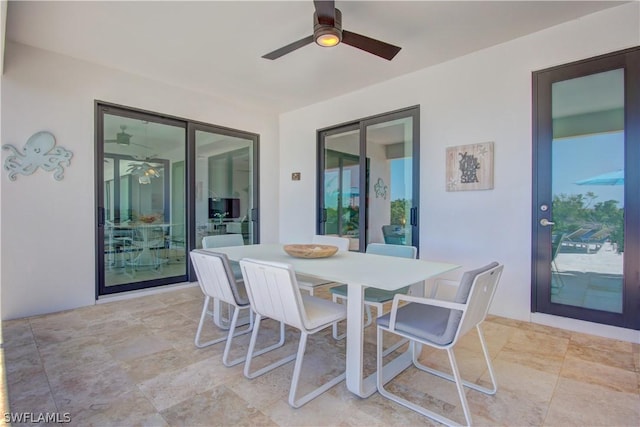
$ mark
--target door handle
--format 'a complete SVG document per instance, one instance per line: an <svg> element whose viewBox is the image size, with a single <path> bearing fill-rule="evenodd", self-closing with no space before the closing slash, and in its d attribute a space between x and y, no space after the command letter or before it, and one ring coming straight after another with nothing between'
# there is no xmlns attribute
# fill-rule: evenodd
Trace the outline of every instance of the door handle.
<svg viewBox="0 0 640 427"><path fill-rule="evenodd" d="M555 225L555 223L545 218L544 218L540 220L540 225L545 226L550 226Z"/></svg>

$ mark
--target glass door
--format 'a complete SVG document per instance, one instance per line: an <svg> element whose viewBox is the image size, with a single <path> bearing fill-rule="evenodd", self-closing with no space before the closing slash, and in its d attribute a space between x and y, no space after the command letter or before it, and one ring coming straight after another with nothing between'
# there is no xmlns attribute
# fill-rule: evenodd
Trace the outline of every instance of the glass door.
<svg viewBox="0 0 640 427"><path fill-rule="evenodd" d="M194 243L195 248L202 248L204 237L235 234L241 236L244 244L258 243L257 176L257 158L256 153L257 135L219 129L204 125L192 125L189 130L195 142L195 173L193 186L195 203L193 223L195 224Z"/></svg>
<svg viewBox="0 0 640 427"><path fill-rule="evenodd" d="M99 186L98 207L98 294L106 294L186 281L187 277L187 264L184 220L186 209L184 194L184 166L186 147L186 128L183 123L159 118L155 116L104 106L98 106L98 181L103 184ZM174 187L182 182L182 189Z"/></svg>
<svg viewBox="0 0 640 427"><path fill-rule="evenodd" d="M322 217L320 234L345 237L350 240L350 250L360 250L360 209L361 205L360 190L360 136L359 126L350 125L328 131L323 134L322 175L321 179L323 183L321 205ZM367 173L365 169L365 181Z"/></svg>
<svg viewBox="0 0 640 427"><path fill-rule="evenodd" d="M536 186L534 197L534 307L536 311L602 323L640 329L637 307L640 302L638 248L640 241L640 202L638 164L640 157L638 119L640 112L640 88L638 84L640 65L640 51L635 50L540 72L535 74L537 119L534 151L536 162L534 170Z"/></svg>
<svg viewBox="0 0 640 427"><path fill-rule="evenodd" d="M319 217L318 233L350 238L350 250L364 251L369 243L381 243L418 246L418 196L419 174L415 173L418 169L418 127L419 108L415 107L365 119L350 124L319 131Z"/></svg>
<svg viewBox="0 0 640 427"><path fill-rule="evenodd" d="M419 170L416 166L418 145L414 143L414 132L418 132L414 124L417 120L417 111L410 111L416 114L397 113L365 121L363 125L366 133L366 148L369 166L369 181L367 187L368 213L366 243L379 243L418 246L418 218L417 214L418 200L418 174L413 172Z"/></svg>

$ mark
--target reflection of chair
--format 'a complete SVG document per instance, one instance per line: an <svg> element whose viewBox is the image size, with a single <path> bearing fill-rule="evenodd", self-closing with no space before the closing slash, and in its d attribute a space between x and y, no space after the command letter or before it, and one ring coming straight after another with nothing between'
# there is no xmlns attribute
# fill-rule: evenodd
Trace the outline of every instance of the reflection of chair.
<svg viewBox="0 0 640 427"><path fill-rule="evenodd" d="M557 256L562 246L562 242L565 240L566 234L560 234L556 235L552 235L552 262L551 292L555 294L555 293L559 292L560 288L564 287L564 283L556 262ZM553 277L557 278L557 282L554 283Z"/></svg>
<svg viewBox="0 0 640 427"><path fill-rule="evenodd" d="M414 367L450 381L455 382L467 425L473 425L463 386L492 395L498 390L489 355L480 326L486 316L503 269L498 263L492 263L481 268L466 272L460 282L454 302L440 300L429 298L395 295L390 313L378 318L377 341L377 388L381 395L434 420L447 425L458 425L455 421L418 405L390 392L384 388L385 383L394 379L383 376L383 332L389 332L411 340ZM491 389L463 380L459 372L453 349L458 340L474 327L476 328L492 384ZM453 375L430 368L418 362L419 344L446 350L448 355ZM410 303L400 307L399 302Z"/></svg>
<svg viewBox="0 0 640 427"><path fill-rule="evenodd" d="M212 248L230 246L244 246L244 241L241 234L223 234L221 235L215 235L207 236L203 237L202 242L202 248Z"/></svg>
<svg viewBox="0 0 640 427"><path fill-rule="evenodd" d="M315 244L330 245L337 246L339 251L349 251L349 240L350 239L336 236L318 235L314 235L312 238L312 243ZM308 291L310 295L314 295L314 288L332 283L333 282L318 278L297 274L298 285L302 289Z"/></svg>
<svg viewBox="0 0 640 427"><path fill-rule="evenodd" d="M364 301L367 318L364 327L371 325L373 320L371 310L371 306L376 308L378 317L383 313L383 304L392 300L397 292L405 294L409 291L409 287L405 287L394 291L389 291L373 288L365 288ZM417 249L412 246L403 246L387 244L374 243L370 243L367 247L366 253L371 254L409 258L415 259L417 255ZM330 291L334 302L338 302L339 299L345 301L347 300L347 285L331 287ZM344 338L347 334L338 335L337 322L333 326L333 338L340 339Z"/></svg>
<svg viewBox="0 0 640 427"><path fill-rule="evenodd" d="M244 259L240 262L251 305L256 314L254 329L252 334L244 370L245 377L252 378L259 376L295 359L295 363L288 401L292 407L298 408L344 380L345 376L344 370L337 376L302 397L296 399L298 384L302 369L303 361L308 335L321 331L335 322L346 318L346 309L341 305L313 296L301 295L293 268L289 265L248 259ZM299 329L301 333L297 354L290 355L252 373L251 368L253 353L262 317L267 317Z"/></svg>
<svg viewBox="0 0 640 427"><path fill-rule="evenodd" d="M405 245L405 239L404 228L399 225L383 225L382 230L384 238L385 244Z"/></svg>

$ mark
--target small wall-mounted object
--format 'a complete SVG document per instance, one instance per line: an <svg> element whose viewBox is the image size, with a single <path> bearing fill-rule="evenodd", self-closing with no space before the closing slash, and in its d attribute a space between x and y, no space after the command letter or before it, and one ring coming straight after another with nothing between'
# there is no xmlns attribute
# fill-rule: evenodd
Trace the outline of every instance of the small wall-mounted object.
<svg viewBox="0 0 640 427"><path fill-rule="evenodd" d="M388 187L384 182L382 178L378 178L377 182L374 185L374 187L376 198L382 198L386 200L388 192Z"/></svg>
<svg viewBox="0 0 640 427"><path fill-rule="evenodd" d="M18 174L29 175L33 174L39 167L48 172L53 171L54 179L59 181L63 179L64 175L64 167L70 166L70 161L73 156L72 152L56 145L55 137L50 132L42 131L34 134L27 141L21 151L11 144L4 144L1 148L14 152L4 160L4 169L8 172L8 176L11 181L15 181Z"/></svg>
<svg viewBox="0 0 640 427"><path fill-rule="evenodd" d="M494 173L494 142L481 143L461 146L448 147L446 150L446 191L484 190L493 189L494 185L493 175Z"/></svg>
<svg viewBox="0 0 640 427"><path fill-rule="evenodd" d="M301 177L301 173L299 172L293 172L291 175L291 180L294 181L300 181Z"/></svg>

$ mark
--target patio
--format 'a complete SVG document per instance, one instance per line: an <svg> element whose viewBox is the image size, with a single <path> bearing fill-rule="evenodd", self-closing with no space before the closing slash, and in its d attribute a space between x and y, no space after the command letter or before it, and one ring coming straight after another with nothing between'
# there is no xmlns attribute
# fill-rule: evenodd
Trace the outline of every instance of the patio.
<svg viewBox="0 0 640 427"><path fill-rule="evenodd" d="M4 365L9 404L11 413L70 413L71 425L376 425L432 425L431 421L376 394L365 400L350 394L342 383L300 409L290 409L286 400L293 366L289 364L251 382L242 375L242 365L226 369L221 362L222 345L196 350L193 341L202 302L202 294L198 286L46 315L2 322ZM492 316L483 325L498 380L498 392L493 398L470 390L466 393L476 425L546 425L632 426L640 424L640 345ZM343 363L344 340L335 345L328 330L310 339L308 372L302 384L313 381L313 371L326 372L326 365ZM462 419L461 409L456 406L455 386L445 381L420 375L420 386L426 400L456 419ZM474 334L469 334L459 345L456 352L463 377L474 379L487 375L480 368L479 345ZM375 329L367 328L364 362L369 370L375 367ZM447 365L445 354L424 351L422 360L439 367ZM318 341L328 341L327 351L318 357ZM402 375L403 381L413 381L416 371L410 370ZM292 338L284 348L284 353L294 348L298 338Z"/></svg>

